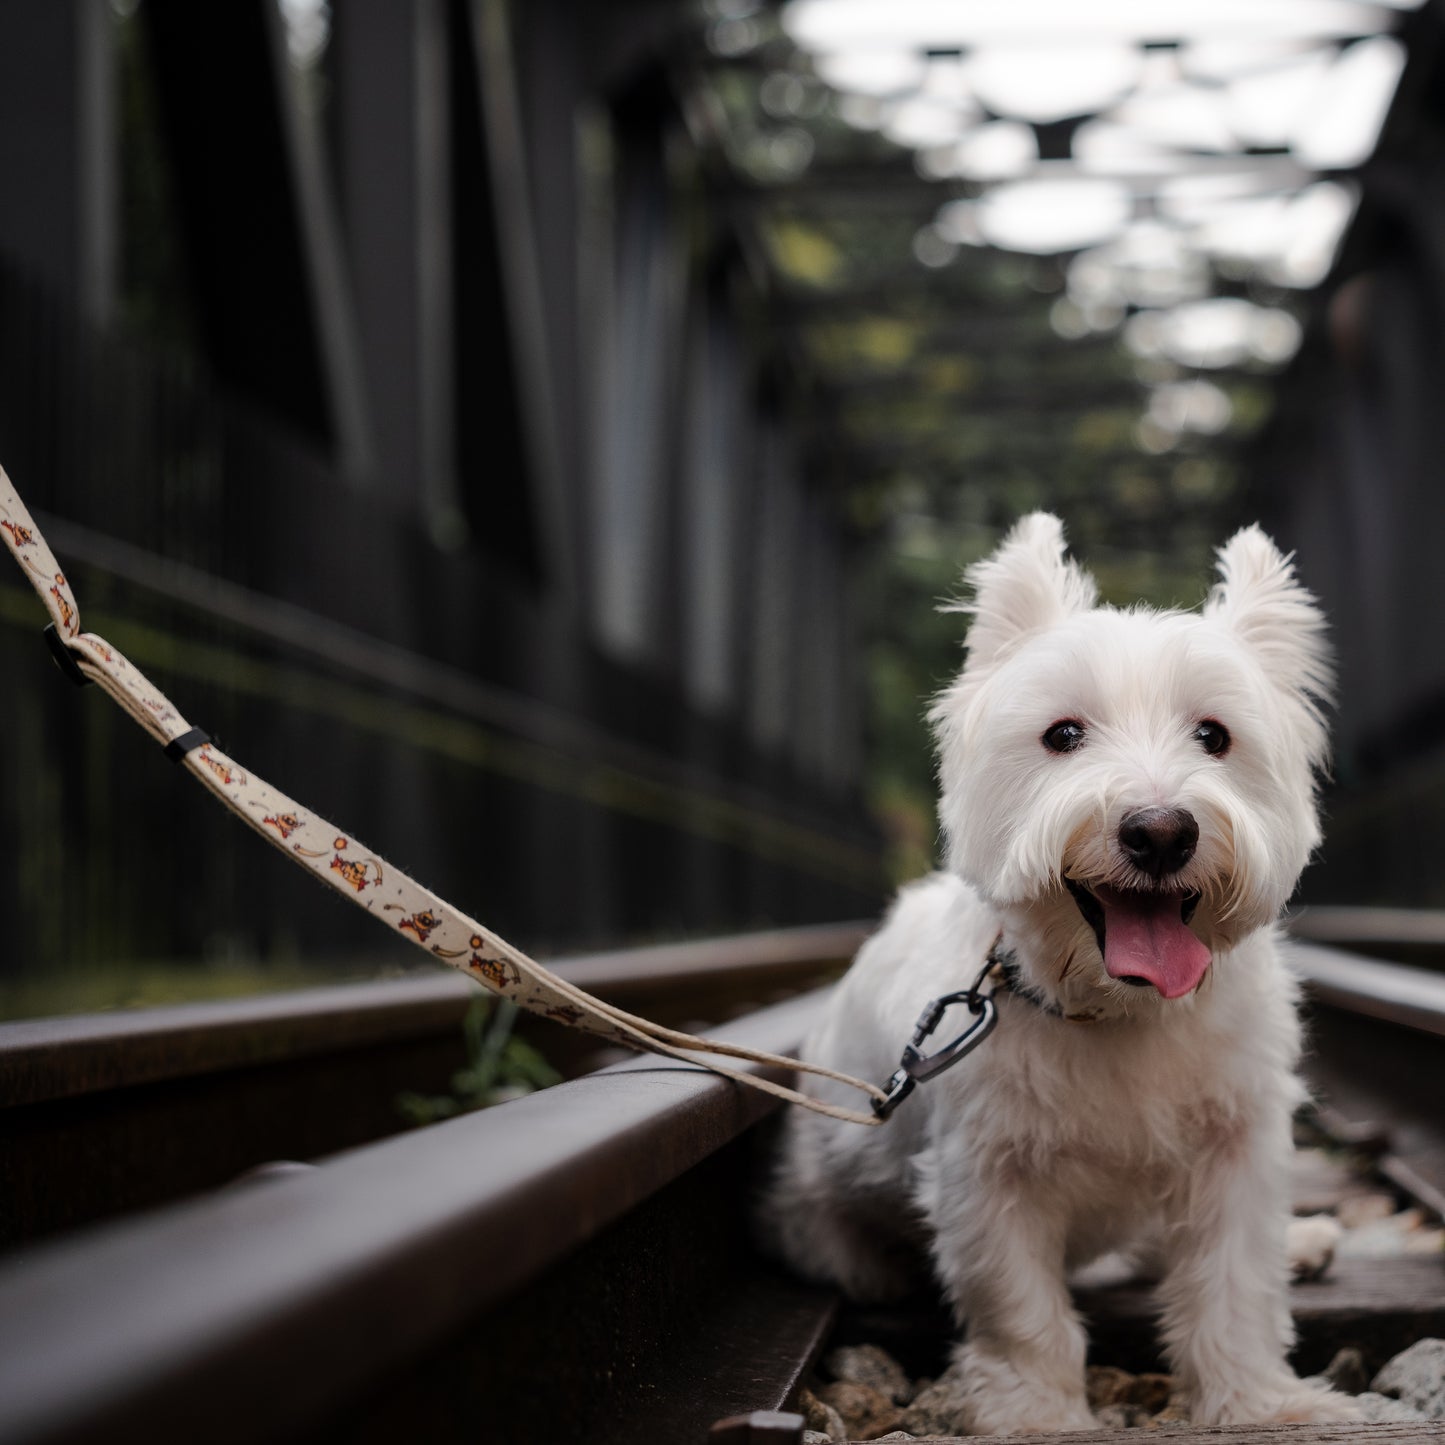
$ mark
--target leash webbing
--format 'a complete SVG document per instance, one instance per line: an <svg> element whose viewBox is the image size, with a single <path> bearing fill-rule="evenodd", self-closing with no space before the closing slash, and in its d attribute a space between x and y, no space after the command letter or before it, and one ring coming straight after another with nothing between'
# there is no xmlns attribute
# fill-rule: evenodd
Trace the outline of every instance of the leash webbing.
<svg viewBox="0 0 1445 1445"><path fill-rule="evenodd" d="M744 1073L698 1055L728 1057L823 1077L856 1089L881 1102L888 1096L873 1084L819 1065L671 1030L608 1004L550 971L388 863L354 838L246 771L200 729L193 726L144 675L98 635L81 632L78 605L55 558L5 472L0 467L0 533L52 619L46 638L71 681L96 684L219 800L292 861L428 953L526 1010L626 1046L697 1064L740 1083L838 1119L870 1125L882 1123L878 1116L826 1103L762 1076Z"/></svg>

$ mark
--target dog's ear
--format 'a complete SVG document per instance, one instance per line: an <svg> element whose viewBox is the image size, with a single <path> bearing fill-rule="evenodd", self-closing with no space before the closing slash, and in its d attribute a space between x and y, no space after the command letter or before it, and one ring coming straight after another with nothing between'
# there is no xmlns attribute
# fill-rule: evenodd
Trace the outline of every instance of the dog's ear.
<svg viewBox="0 0 1445 1445"><path fill-rule="evenodd" d="M1313 595L1297 581L1291 555L1286 557L1256 524L1242 529L1217 551L1219 579L1204 606L1204 615L1222 623L1257 656L1267 676L1299 694L1316 714L1331 700L1334 669L1326 634L1326 620Z"/></svg>
<svg viewBox="0 0 1445 1445"><path fill-rule="evenodd" d="M1020 640L1094 605L1098 591L1092 578L1064 556L1065 544L1062 523L1052 514L1036 512L1021 518L992 555L967 568L964 579L973 596L946 606L945 610L967 612L973 616L967 638L969 669L991 664Z"/></svg>

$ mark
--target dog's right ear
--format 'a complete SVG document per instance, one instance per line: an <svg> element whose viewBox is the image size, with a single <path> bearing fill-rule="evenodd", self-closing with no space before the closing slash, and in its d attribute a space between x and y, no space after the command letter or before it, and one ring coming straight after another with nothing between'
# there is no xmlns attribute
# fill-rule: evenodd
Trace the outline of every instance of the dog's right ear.
<svg viewBox="0 0 1445 1445"><path fill-rule="evenodd" d="M1050 513L1035 512L1020 519L993 554L968 568L964 579L973 596L945 606L944 610L973 614L967 638L968 668L984 667L999 659L1021 640L1095 604L1098 589L1092 578L1064 556L1065 544L1062 522Z"/></svg>
<svg viewBox="0 0 1445 1445"><path fill-rule="evenodd" d="M1269 678L1302 695L1316 712L1331 699L1333 672L1324 616L1312 594L1298 581L1292 562L1256 524L1240 530L1217 552L1220 578L1203 607L1204 615L1220 622L1255 653Z"/></svg>

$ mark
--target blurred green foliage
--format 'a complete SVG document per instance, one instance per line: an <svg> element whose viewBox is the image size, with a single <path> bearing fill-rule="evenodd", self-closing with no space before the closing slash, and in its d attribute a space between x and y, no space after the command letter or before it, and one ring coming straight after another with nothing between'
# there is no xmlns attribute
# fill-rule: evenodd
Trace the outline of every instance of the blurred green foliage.
<svg viewBox="0 0 1445 1445"><path fill-rule="evenodd" d="M398 1109L414 1125L425 1125L507 1101L559 1083L562 1077L532 1045L514 1034L514 1026L519 1011L516 1004L482 995L472 1000L463 1024L468 1064L452 1076L452 1093L432 1096L407 1091L397 1098Z"/></svg>

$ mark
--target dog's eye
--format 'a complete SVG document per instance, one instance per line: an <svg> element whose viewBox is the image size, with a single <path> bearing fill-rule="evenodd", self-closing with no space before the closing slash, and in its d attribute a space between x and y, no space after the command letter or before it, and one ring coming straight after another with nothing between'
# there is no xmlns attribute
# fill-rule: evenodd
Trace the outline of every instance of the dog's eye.
<svg viewBox="0 0 1445 1445"><path fill-rule="evenodd" d="M1080 747L1084 740L1086 730L1083 724L1076 720L1068 719L1054 723L1043 733L1041 740L1043 745L1051 751L1058 753L1069 753Z"/></svg>
<svg viewBox="0 0 1445 1445"><path fill-rule="evenodd" d="M1206 720L1198 723L1192 735L1208 755L1221 756L1227 752L1231 744L1231 738L1227 729L1221 724L1213 720Z"/></svg>

